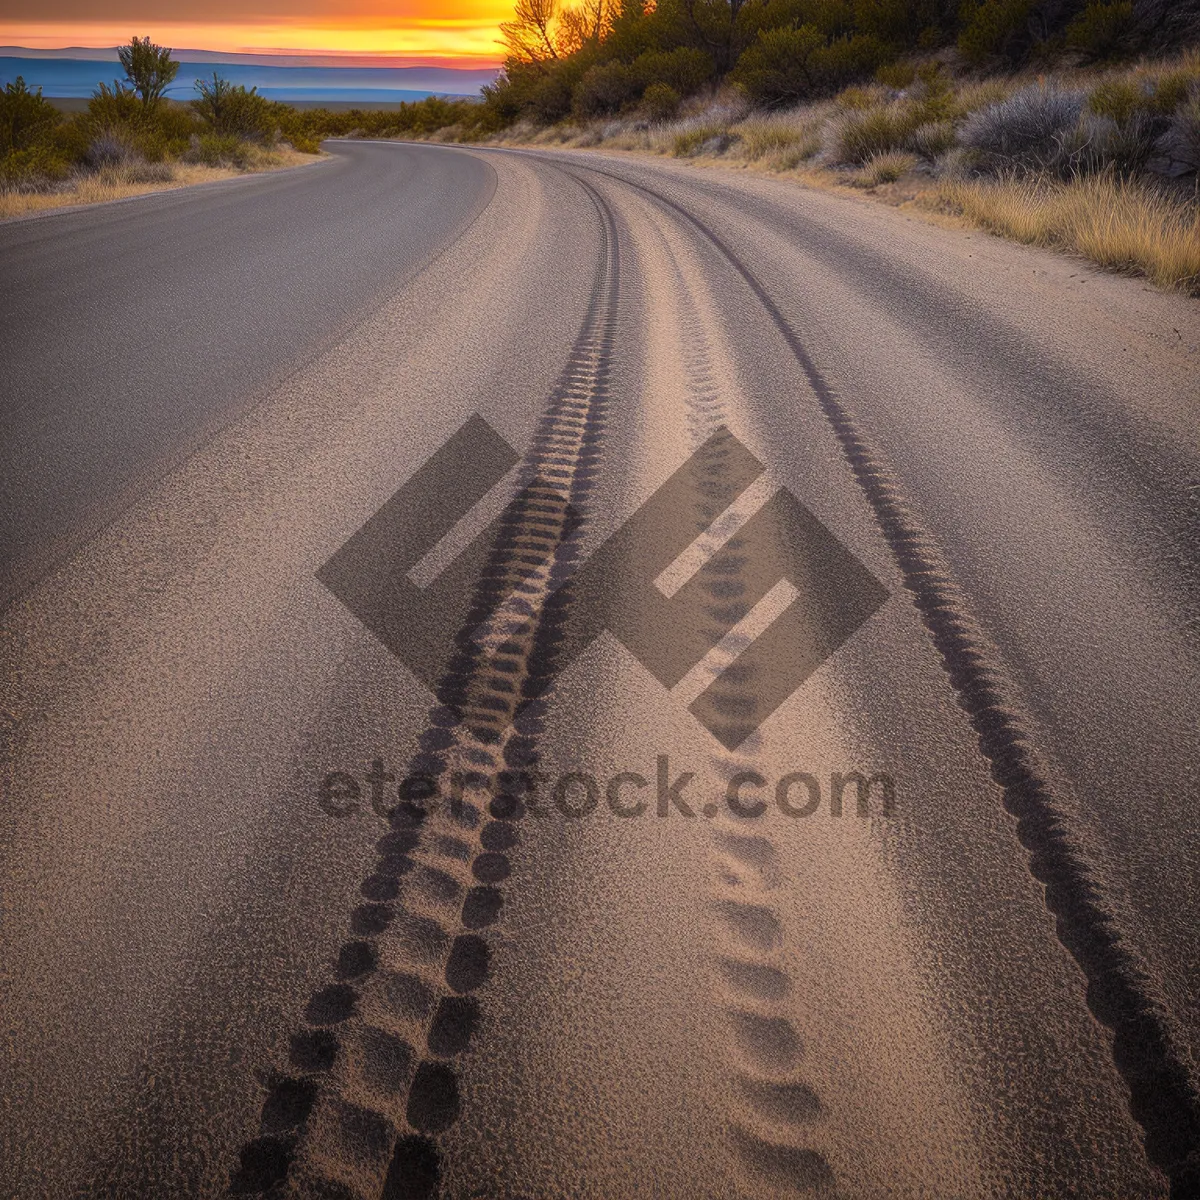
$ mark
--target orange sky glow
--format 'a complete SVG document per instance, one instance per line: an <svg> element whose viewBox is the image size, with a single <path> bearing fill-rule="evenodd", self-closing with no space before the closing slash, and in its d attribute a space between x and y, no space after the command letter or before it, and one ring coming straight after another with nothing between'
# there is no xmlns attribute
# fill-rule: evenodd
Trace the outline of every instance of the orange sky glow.
<svg viewBox="0 0 1200 1200"><path fill-rule="evenodd" d="M245 19L204 20L198 12L192 19L179 19L184 5L162 6L176 19L156 19L141 6L127 19L57 19L52 0L41 6L44 19L14 20L10 14L0 19L0 44L50 50L70 46L109 47L127 42L132 34L149 35L158 43L178 48L257 53L316 52L413 58L432 64L480 67L500 64L504 53L498 43L498 24L512 14L512 0L410 0L393 6L391 14L366 11L353 15L326 15L308 11L291 18L268 13L248 15Z"/></svg>

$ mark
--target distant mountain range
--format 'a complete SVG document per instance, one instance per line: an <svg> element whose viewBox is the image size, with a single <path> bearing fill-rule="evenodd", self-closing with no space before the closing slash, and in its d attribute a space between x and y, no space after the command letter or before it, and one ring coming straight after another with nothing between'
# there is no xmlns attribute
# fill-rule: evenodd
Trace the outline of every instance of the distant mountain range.
<svg viewBox="0 0 1200 1200"><path fill-rule="evenodd" d="M167 95L181 100L193 97L195 79L216 72L233 83L257 88L266 97L279 101L380 103L418 99L429 95L472 96L497 77L498 68L446 67L423 60L334 55L241 54L182 49L173 51L173 56L182 66ZM30 87L41 86L46 97L74 98L91 96L100 82L110 83L121 75L116 48L67 48L55 50L36 50L19 47L0 47L0 86L21 75Z"/></svg>

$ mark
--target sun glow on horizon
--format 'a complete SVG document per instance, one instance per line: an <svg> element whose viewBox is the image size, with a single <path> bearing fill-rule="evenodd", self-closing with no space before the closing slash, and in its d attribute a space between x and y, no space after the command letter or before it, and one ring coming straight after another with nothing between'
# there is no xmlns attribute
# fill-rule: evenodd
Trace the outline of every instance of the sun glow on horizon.
<svg viewBox="0 0 1200 1200"><path fill-rule="evenodd" d="M72 47L107 48L128 42L131 35L149 35L156 43L182 49L259 54L321 54L423 59L428 63L481 67L499 66L503 57L497 26L511 14L511 0L492 0L458 8L463 15L407 15L390 18L271 20L213 23L197 21L157 20L56 21L26 22L0 21L0 44L44 50Z"/></svg>

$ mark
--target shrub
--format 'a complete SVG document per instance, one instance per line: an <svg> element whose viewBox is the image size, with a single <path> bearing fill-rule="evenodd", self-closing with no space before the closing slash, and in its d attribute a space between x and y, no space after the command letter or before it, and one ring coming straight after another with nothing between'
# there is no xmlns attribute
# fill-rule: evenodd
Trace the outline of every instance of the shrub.
<svg viewBox="0 0 1200 1200"><path fill-rule="evenodd" d="M1001 57L1015 61L1024 52L1028 39L1026 29L1034 6L1034 0L983 0L972 5L969 0L963 11L968 14L967 22L958 39L959 50L970 63L979 64Z"/></svg>
<svg viewBox="0 0 1200 1200"><path fill-rule="evenodd" d="M762 31L755 42L743 52L731 76L745 91L751 102L771 106L777 106L802 100L812 93L816 79L809 59L826 44L824 37L813 25L806 25L796 29L781 28Z"/></svg>
<svg viewBox="0 0 1200 1200"><path fill-rule="evenodd" d="M918 160L912 155L896 151L891 151L874 155L866 162L857 178L853 180L856 185L866 187L874 187L884 183L894 182L911 170Z"/></svg>
<svg viewBox="0 0 1200 1200"><path fill-rule="evenodd" d="M134 153L129 136L115 129L105 129L92 138L85 152L84 163L95 170L107 166L122 165L133 157Z"/></svg>
<svg viewBox="0 0 1200 1200"><path fill-rule="evenodd" d="M655 121L668 120L676 114L681 101L680 94L668 84L663 82L654 82L647 87L641 99L641 107L648 119Z"/></svg>
<svg viewBox="0 0 1200 1200"><path fill-rule="evenodd" d="M1200 170L1200 95L1179 107L1172 116L1169 126L1162 140L1162 148L1172 159L1183 162L1195 170Z"/></svg>
<svg viewBox="0 0 1200 1200"><path fill-rule="evenodd" d="M1068 45L1094 58L1108 58L1119 54L1128 48L1128 42L1133 30L1133 6L1130 0L1094 0L1067 26L1066 37Z"/></svg>
<svg viewBox="0 0 1200 1200"><path fill-rule="evenodd" d="M18 76L14 82L6 84L0 95L0 154L28 149L49 133L60 118L56 109L42 97L42 88L32 91L27 88L23 77Z"/></svg>
<svg viewBox="0 0 1200 1200"><path fill-rule="evenodd" d="M905 147L926 160L933 162L949 151L956 141L956 131L953 123L949 121L935 121L919 125L909 134L904 143Z"/></svg>
<svg viewBox="0 0 1200 1200"><path fill-rule="evenodd" d="M294 149L301 153L316 154L320 152L321 137L317 135L300 132L295 132L290 135L288 140Z"/></svg>
<svg viewBox="0 0 1200 1200"><path fill-rule="evenodd" d="M791 169L806 159L813 157L820 149L820 118L801 112L781 112L775 114L751 116L736 126L733 132L738 136L741 156L751 161L766 159L777 169Z"/></svg>
<svg viewBox="0 0 1200 1200"><path fill-rule="evenodd" d="M115 80L111 89L102 82L89 101L87 109L88 120L93 129L98 130L133 127L140 124L144 118L143 108L134 92Z"/></svg>
<svg viewBox="0 0 1200 1200"><path fill-rule="evenodd" d="M1129 77L1102 80L1089 94L1087 102L1089 110L1099 116L1107 117L1120 124L1126 122L1137 112L1146 107L1150 98L1146 89Z"/></svg>
<svg viewBox="0 0 1200 1200"><path fill-rule="evenodd" d="M1077 126L1063 137L1059 154L1053 163L1049 164L1056 173L1063 177L1111 171L1120 176L1130 176L1141 172L1153 153L1159 133L1158 124L1152 116L1143 112L1135 113L1125 121L1120 123L1109 117L1086 112L1082 116Z"/></svg>
<svg viewBox="0 0 1200 1200"><path fill-rule="evenodd" d="M242 167L246 165L248 154L248 148L245 142L231 134L219 134L211 132L193 136L189 148L184 157L186 161L215 167L230 166Z"/></svg>
<svg viewBox="0 0 1200 1200"><path fill-rule="evenodd" d="M637 96L641 89L637 74L629 65L616 61L589 68L573 91L573 111L581 117L595 117L614 113Z"/></svg>
<svg viewBox="0 0 1200 1200"><path fill-rule="evenodd" d="M69 175L72 165L70 160L52 147L42 144L36 144L32 147L12 151L0 158L0 188L7 191L32 192L49 190Z"/></svg>
<svg viewBox="0 0 1200 1200"><path fill-rule="evenodd" d="M973 113L965 121L960 133L961 143L973 153L977 166L983 171L1043 169L1060 161L1064 141L1079 122L1084 100L1082 93L1036 85L1022 90L1005 100Z"/></svg>
<svg viewBox="0 0 1200 1200"><path fill-rule="evenodd" d="M864 110L854 110L843 115L834 125L832 151L837 162L856 164L862 164L877 154L904 149L918 125L919 116L911 107L898 103Z"/></svg>
<svg viewBox="0 0 1200 1200"><path fill-rule="evenodd" d="M883 64L875 71L875 79L884 86L897 90L907 89L916 79L916 69L913 64L901 61Z"/></svg>
<svg viewBox="0 0 1200 1200"><path fill-rule="evenodd" d="M689 47L679 47L671 51L648 51L638 56L631 65L640 83L648 87L656 83L666 84L682 97L696 92L711 79L715 69L712 57L700 50Z"/></svg>
<svg viewBox="0 0 1200 1200"><path fill-rule="evenodd" d="M244 138L266 139L276 127L271 104L252 87L248 90L242 85L235 86L214 72L211 80L196 79L194 86L199 96L189 104L214 133Z"/></svg>

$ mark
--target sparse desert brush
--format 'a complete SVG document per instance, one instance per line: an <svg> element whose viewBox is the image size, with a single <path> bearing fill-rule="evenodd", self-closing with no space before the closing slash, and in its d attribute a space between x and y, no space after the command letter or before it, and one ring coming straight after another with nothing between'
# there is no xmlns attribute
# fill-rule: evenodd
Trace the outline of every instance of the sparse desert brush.
<svg viewBox="0 0 1200 1200"><path fill-rule="evenodd" d="M714 122L695 126L674 135L672 151L675 157L691 157L705 152L720 153L731 143L728 126L722 123Z"/></svg>
<svg viewBox="0 0 1200 1200"><path fill-rule="evenodd" d="M954 123L949 120L929 122L918 126L910 133L905 142L905 148L930 162L936 161L949 151L956 143L957 135Z"/></svg>
<svg viewBox="0 0 1200 1200"><path fill-rule="evenodd" d="M739 139L739 154L750 161L764 160L775 169L788 170L818 153L821 147L821 131L824 114L818 110L801 110L751 116L740 122L729 131Z"/></svg>
<svg viewBox="0 0 1200 1200"><path fill-rule="evenodd" d="M921 124L921 114L910 105L900 102L895 102L887 105L848 111L836 118L832 125L830 150L837 162L860 165L877 155L905 148L909 138Z"/></svg>
<svg viewBox="0 0 1200 1200"><path fill-rule="evenodd" d="M1055 170L1062 155L1064 141L1078 125L1085 99L1082 91L1038 84L1024 88L1003 100L976 111L967 118L960 133L961 143L974 154L979 169L990 172Z"/></svg>
<svg viewBox="0 0 1200 1200"><path fill-rule="evenodd" d="M1110 269L1145 275L1159 285L1200 295L1200 209L1141 184L1106 174L1061 182L1026 177L985 180L944 180L940 194L951 207L981 227L1028 244L1070 249Z"/></svg>
<svg viewBox="0 0 1200 1200"><path fill-rule="evenodd" d="M900 151L888 151L872 156L851 181L855 186L869 188L898 180L915 166L918 160L914 155Z"/></svg>

